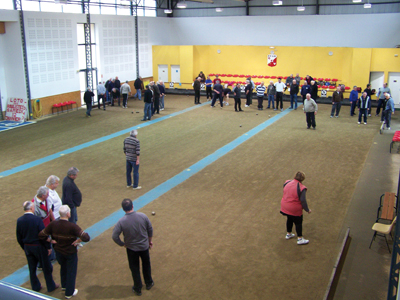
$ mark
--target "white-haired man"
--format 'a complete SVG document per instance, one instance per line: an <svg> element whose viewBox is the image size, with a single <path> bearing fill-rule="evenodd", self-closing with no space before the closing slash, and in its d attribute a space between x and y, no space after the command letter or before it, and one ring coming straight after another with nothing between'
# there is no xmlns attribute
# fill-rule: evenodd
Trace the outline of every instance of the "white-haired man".
<svg viewBox="0 0 400 300"><path fill-rule="evenodd" d="M71 167L67 172L67 176L63 179L62 192L62 201L63 205L67 205L71 208L71 212L69 221L76 224L78 219L77 212L77 207L81 206L82 199L82 195L79 189L75 183L74 180L77 178L79 170L75 167Z"/></svg>
<svg viewBox="0 0 400 300"><path fill-rule="evenodd" d="M52 266L48 257L51 252L50 244L47 240L49 236L44 236L42 242L39 238L39 234L45 227L40 217L34 216L35 206L30 200L23 203L24 215L17 219L17 223L16 234L18 243L24 251L27 258L32 290L36 291L40 291L42 287L36 273L38 263L41 263L45 279L48 292L53 291L60 286L54 282L52 275Z"/></svg>
<svg viewBox="0 0 400 300"><path fill-rule="evenodd" d="M126 81L121 87L121 93L123 97L123 108L127 108L127 104L128 94L131 95L131 89L128 83L128 80L126 80Z"/></svg>
<svg viewBox="0 0 400 300"><path fill-rule="evenodd" d="M124 140L124 145L123 149L126 157L126 170L127 184L127 188L134 187L132 188L136 190L142 187L138 185L139 183L139 166L140 146L140 142L137 138L137 134L138 134L137 130L132 130L129 137ZM132 183L132 177L131 175L133 169L133 186Z"/></svg>
<svg viewBox="0 0 400 300"><path fill-rule="evenodd" d="M49 176L46 182L46 186L49 190L48 202L52 204L52 209L55 221L56 220L60 218L59 211L60 206L61 208L62 203L61 199L58 194L56 190L59 184L59 180L61 180L56 175L53 175Z"/></svg>
<svg viewBox="0 0 400 300"><path fill-rule="evenodd" d="M90 239L89 234L84 231L77 225L68 221L71 216L71 211L68 205L62 205L59 210L60 214L60 219L54 222L53 222L39 233L39 238L44 241L50 235L55 242L54 246L56 253L57 260L61 267L60 269L61 285L63 290L65 290L65 298L69 299L77 294L78 290L75 287L78 261L77 252L77 247L82 241L87 243Z"/></svg>

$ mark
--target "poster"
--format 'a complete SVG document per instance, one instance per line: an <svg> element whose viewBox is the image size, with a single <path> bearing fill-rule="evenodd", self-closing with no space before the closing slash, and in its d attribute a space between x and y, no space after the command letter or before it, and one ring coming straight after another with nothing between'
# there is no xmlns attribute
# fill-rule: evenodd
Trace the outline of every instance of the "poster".
<svg viewBox="0 0 400 300"><path fill-rule="evenodd" d="M273 67L275 67L277 64L277 55L273 54L269 54L268 57L268 66Z"/></svg>
<svg viewBox="0 0 400 300"><path fill-rule="evenodd" d="M26 99L14 98L10 98L7 100L7 104L5 120L20 122L24 122L27 119L28 115L27 101Z"/></svg>

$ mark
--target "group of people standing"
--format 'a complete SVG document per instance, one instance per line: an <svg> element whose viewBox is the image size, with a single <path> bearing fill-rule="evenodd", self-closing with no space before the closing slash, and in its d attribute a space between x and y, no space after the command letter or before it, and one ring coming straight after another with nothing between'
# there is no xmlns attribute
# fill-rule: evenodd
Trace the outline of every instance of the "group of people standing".
<svg viewBox="0 0 400 300"><path fill-rule="evenodd" d="M146 85L144 95L144 116L141 121L151 120L151 117L155 114L159 114L160 110L164 110L165 86L162 80L157 82L151 81L149 85Z"/></svg>
<svg viewBox="0 0 400 300"><path fill-rule="evenodd" d="M24 215L17 220L17 225L16 234L18 243L24 251L27 258L31 284L33 291L40 291L42 287L36 273L38 268L42 268L44 275L48 292L50 292L60 287L60 285L55 283L52 276L53 267L51 261L56 259L60 265L61 287L65 294L65 298L69 299L77 294L78 290L75 287L78 260L77 255L78 247L82 241L87 243L91 237L77 225L77 213L76 208L80 206L82 199L82 195L74 181L77 177L79 170L73 167L68 170L67 175L63 180L62 187L62 198L60 198L56 190L59 184L59 178L52 174L47 180L45 186L41 186L38 190L32 201L25 201L23 205Z"/></svg>

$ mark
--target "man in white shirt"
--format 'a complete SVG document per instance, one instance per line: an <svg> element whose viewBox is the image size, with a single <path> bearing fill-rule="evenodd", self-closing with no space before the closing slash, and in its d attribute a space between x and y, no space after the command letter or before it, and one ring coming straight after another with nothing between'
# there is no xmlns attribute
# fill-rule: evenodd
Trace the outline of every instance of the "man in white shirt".
<svg viewBox="0 0 400 300"><path fill-rule="evenodd" d="M56 191L57 186L58 187L60 179L56 176L54 175L50 175L46 182L46 186L49 190L49 194L48 199L47 199L49 203L53 208L53 214L56 221L60 218L59 209L61 207L62 203L61 199Z"/></svg>
<svg viewBox="0 0 400 300"><path fill-rule="evenodd" d="M274 84L276 89L276 108L273 110L277 110L278 109L279 101L280 103L280 107L282 112L283 110L283 93L286 88L286 86L282 81L281 83L281 78L278 78L278 82Z"/></svg>

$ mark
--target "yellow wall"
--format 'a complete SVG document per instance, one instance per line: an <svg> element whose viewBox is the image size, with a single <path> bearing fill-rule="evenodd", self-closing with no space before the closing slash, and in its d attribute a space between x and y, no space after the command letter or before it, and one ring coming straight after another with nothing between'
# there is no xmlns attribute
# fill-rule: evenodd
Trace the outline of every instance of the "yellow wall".
<svg viewBox="0 0 400 300"><path fill-rule="evenodd" d="M393 55L400 54L400 49L385 49L330 47L278 47L274 49L264 46L153 46L153 76L158 79L158 64L167 64L170 70L170 64L179 64L181 68L181 86L177 85L174 87L191 89L194 78L202 71L206 74L213 73L280 76L299 73L302 78L308 74L315 78L337 78L339 82L351 87L355 85L365 89L372 71L384 71L386 79L389 72L395 72L400 70L400 58ZM276 67L268 67L266 58L272 49L278 57ZM236 80L233 78L222 78L222 80ZM260 78L254 81L261 81ZM329 55L330 51L334 55Z"/></svg>

